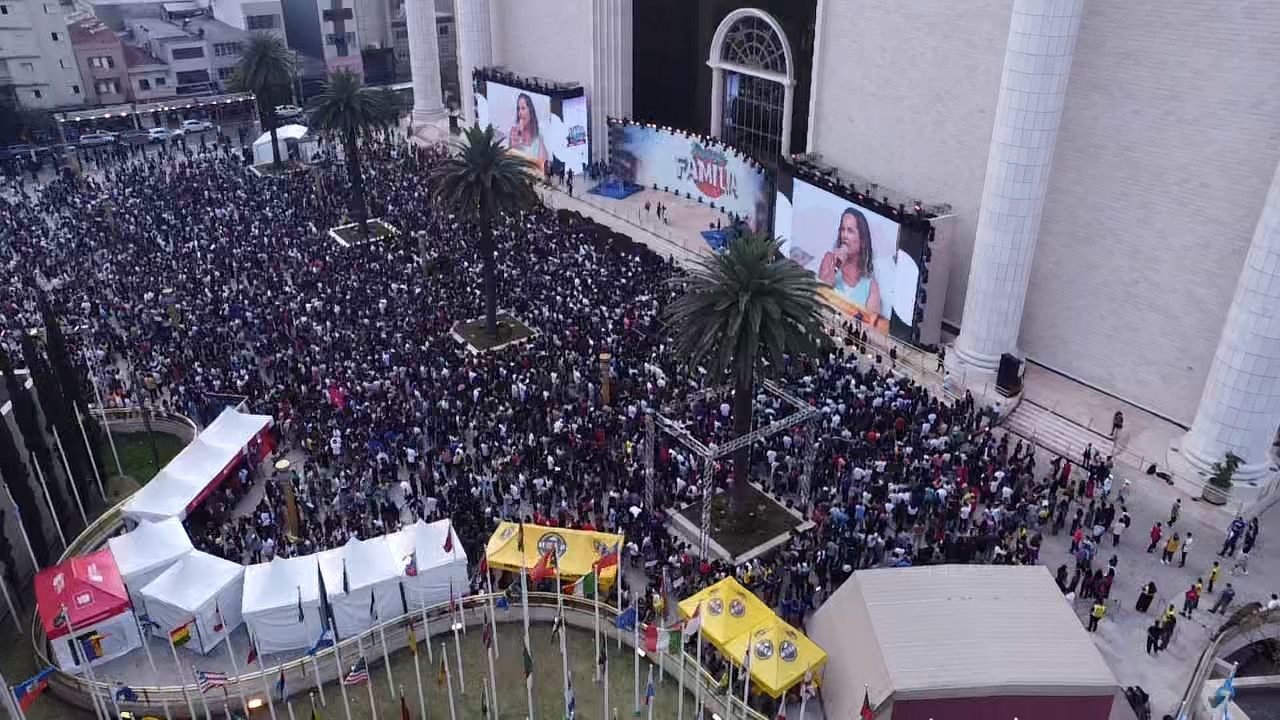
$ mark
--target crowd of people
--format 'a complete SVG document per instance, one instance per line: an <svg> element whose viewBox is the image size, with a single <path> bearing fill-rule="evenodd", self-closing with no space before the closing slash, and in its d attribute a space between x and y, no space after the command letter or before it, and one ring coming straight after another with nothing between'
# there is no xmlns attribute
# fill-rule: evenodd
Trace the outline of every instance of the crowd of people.
<svg viewBox="0 0 1280 720"><path fill-rule="evenodd" d="M47 293L89 361L91 374L108 405L151 404L202 419L227 396L243 398L247 410L274 416L279 445L261 469L246 467L187 520L198 547L244 563L304 554L397 529L405 523L451 517L469 557L476 558L500 517L624 533L631 562L647 570L660 594L630 590L645 617L670 613L669 602L733 574L795 624L854 572L863 568L949 563L1037 564L1045 534L1070 533L1073 556L1056 573L1064 593L1107 599L1117 563L1101 560L1108 532L1116 546L1129 524L1122 489L1111 487L1110 460L1087 453L1080 461L1038 458L1034 447L993 428L994 415L968 395L945 397L893 370L894 358L877 356L858 327L835 328L835 344L819 357L789 357L777 378L787 393L819 410L816 420L758 442L750 450L752 473L765 490L817 523L768 556L738 566L697 557L687 541L664 530L667 514L702 497L702 459L659 432L654 507L645 506L645 413L660 408L701 440L723 442L732 435L732 397L685 398L712 382L676 358L661 312L680 290L677 265L590 222L538 207L497 223L499 305L539 332L528 343L475 355L453 336L454 323L482 316L481 261L471 226L431 202L429 170L445 150L412 146L389 135L363 145L369 213L400 230L395 238L343 246L325 232L345 221L346 174L338 167L258 178L225 145L158 154L116 154L86 175L61 177L20 200L0 200L0 260L10 281L0 288L0 329L8 334L39 325L38 294ZM754 399L757 426L790 413L785 400L763 391ZM288 533L286 482L300 511L296 535ZM610 403L602 392L600 353L609 352ZM809 458L811 507L799 508ZM713 465L719 481L733 475L727 458ZM292 460L288 470L274 470L278 457Z"/></svg>

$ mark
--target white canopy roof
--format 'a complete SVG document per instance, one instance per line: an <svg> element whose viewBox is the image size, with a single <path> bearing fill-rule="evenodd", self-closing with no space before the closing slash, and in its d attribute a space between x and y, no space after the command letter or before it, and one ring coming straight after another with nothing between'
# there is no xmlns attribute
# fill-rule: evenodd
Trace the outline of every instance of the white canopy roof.
<svg viewBox="0 0 1280 720"><path fill-rule="evenodd" d="M271 562L246 567L242 608L244 620L249 626L261 653L272 653L311 647L319 637L321 630L319 606L319 574L315 555L293 558L275 558ZM300 609L303 616L300 621L298 616Z"/></svg>
<svg viewBox="0 0 1280 720"><path fill-rule="evenodd" d="M193 550L193 546L182 523L174 517L157 523L143 521L133 531L109 540L108 544L135 608L141 611L144 604L141 590L179 559Z"/></svg>
<svg viewBox="0 0 1280 720"><path fill-rule="evenodd" d="M456 531L452 530L450 521L444 520L429 524L420 520L413 525L384 537L394 563L403 576L401 580L410 609L416 609L448 600L451 585L456 594L464 593L468 586L467 559ZM444 552L445 538L450 532L453 536L453 553ZM406 567L412 558L416 564L416 576L404 575Z"/></svg>
<svg viewBox="0 0 1280 720"><path fill-rule="evenodd" d="M392 558L392 554L385 535L368 540L351 539L341 550L346 561L349 582L352 590L372 586L389 581L396 581L403 573Z"/></svg>
<svg viewBox="0 0 1280 720"><path fill-rule="evenodd" d="M272 424L271 416L242 414L228 408L146 485L125 503L124 512L127 517L136 521L147 520L157 521L169 518L183 518L191 504L200 498L210 485L221 478L225 470L240 457L243 450L258 433Z"/></svg>
<svg viewBox="0 0 1280 720"><path fill-rule="evenodd" d="M245 567L203 552L193 551L176 562L141 591L146 601L149 615L159 626L152 631L159 637L167 637L167 633L194 618L196 623L190 648L206 654L241 623L242 592Z"/></svg>
<svg viewBox="0 0 1280 720"><path fill-rule="evenodd" d="M290 139L299 139L305 136L308 132L308 127L297 124L289 124L277 128L276 132L278 140L282 141ZM265 145L269 145L271 140L271 136L270 132L264 132L258 139L253 142L254 146Z"/></svg>

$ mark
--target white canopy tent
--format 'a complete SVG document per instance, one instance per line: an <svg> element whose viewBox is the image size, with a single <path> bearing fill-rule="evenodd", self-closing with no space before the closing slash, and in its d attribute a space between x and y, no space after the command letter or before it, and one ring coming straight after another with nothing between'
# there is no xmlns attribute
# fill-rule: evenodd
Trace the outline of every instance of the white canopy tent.
<svg viewBox="0 0 1280 720"><path fill-rule="evenodd" d="M420 521L398 532L383 536L401 578L410 610L448 601L451 587L456 595L463 595L468 588L467 560L459 538L447 519L430 524ZM453 535L452 552L447 554L444 550L447 534ZM414 575L409 575L407 569L412 561L416 569Z"/></svg>
<svg viewBox="0 0 1280 720"><path fill-rule="evenodd" d="M320 637L321 629L319 574L315 555L293 558L275 558L272 562L245 567L243 617L261 653L273 653L312 647Z"/></svg>
<svg viewBox="0 0 1280 720"><path fill-rule="evenodd" d="M309 131L307 127L299 124L289 124L278 128L276 132L277 142L282 160L287 160L289 156L288 144L291 140L297 144L300 158L304 162L309 160L317 144L314 136L308 136ZM270 132L264 132L253 144L254 164L262 164L274 162L274 155L272 151Z"/></svg>
<svg viewBox="0 0 1280 720"><path fill-rule="evenodd" d="M133 531L109 540L108 544L136 612L143 615L147 612L141 590L184 556L193 551L193 546L182 523L174 517L157 523L143 521Z"/></svg>
<svg viewBox="0 0 1280 720"><path fill-rule="evenodd" d="M404 613L399 584L401 573L394 560L384 535L370 540L353 539L336 551L343 562L347 580L345 591L340 597L331 600L339 637L344 638L353 637L381 623ZM326 573L326 588L330 582Z"/></svg>
<svg viewBox="0 0 1280 720"><path fill-rule="evenodd" d="M170 518L185 518L187 511L223 479L234 463L241 458L253 439L272 425L272 417L263 415L247 415L228 408L147 484L124 504L124 515L136 523L144 520L159 521Z"/></svg>
<svg viewBox="0 0 1280 720"><path fill-rule="evenodd" d="M201 654L207 654L242 624L242 607L245 571L243 566L203 552L193 551L179 560L142 589L150 618L159 626L152 627L152 634L167 639L169 632L194 619L190 642L185 646Z"/></svg>

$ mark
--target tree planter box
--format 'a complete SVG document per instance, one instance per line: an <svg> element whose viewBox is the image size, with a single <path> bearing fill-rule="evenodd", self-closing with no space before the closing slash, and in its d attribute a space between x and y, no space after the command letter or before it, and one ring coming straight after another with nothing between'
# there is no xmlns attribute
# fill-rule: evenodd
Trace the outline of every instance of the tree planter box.
<svg viewBox="0 0 1280 720"><path fill-rule="evenodd" d="M1230 497L1230 490L1217 487L1211 484L1206 483L1203 488L1201 499L1210 504L1217 506L1222 506L1226 504Z"/></svg>
<svg viewBox="0 0 1280 720"><path fill-rule="evenodd" d="M360 232L358 223L352 223L331 228L328 232L331 238L340 245L344 247L349 247L354 244L365 242ZM395 236L399 233L398 229L378 219L369 219L366 224L370 241L381 240Z"/></svg>
<svg viewBox="0 0 1280 720"><path fill-rule="evenodd" d="M456 341L466 345L469 352L476 353L491 352L529 341L538 336L539 332L508 312L499 311L497 315L498 335L495 339L488 334L486 318L482 317L464 322L457 322L450 332Z"/></svg>

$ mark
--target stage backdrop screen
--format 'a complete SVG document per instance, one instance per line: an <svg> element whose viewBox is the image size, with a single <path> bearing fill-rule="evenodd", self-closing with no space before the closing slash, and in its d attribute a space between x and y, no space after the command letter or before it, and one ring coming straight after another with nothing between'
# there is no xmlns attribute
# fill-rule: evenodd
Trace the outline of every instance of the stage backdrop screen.
<svg viewBox="0 0 1280 720"><path fill-rule="evenodd" d="M789 201L781 184L776 202L774 234L782 241L783 251L788 257L816 274L820 282L832 287L836 300L862 315L867 322L908 329L912 328L919 268L911 253L900 247L900 224L798 178L791 181Z"/></svg>
<svg viewBox="0 0 1280 720"><path fill-rule="evenodd" d="M705 144L698 138L647 126L619 124L610 128L611 171L621 179L648 188L684 193L741 217L755 230L768 220L769 209L766 176L763 169L753 168L748 157L719 144Z"/></svg>
<svg viewBox="0 0 1280 720"><path fill-rule="evenodd" d="M481 128L492 124L499 136L507 140L513 150L537 163L540 168L547 168L546 163L561 164L581 175L589 161L588 112L585 96L564 99L508 86L492 81L479 82L476 98L477 122Z"/></svg>

